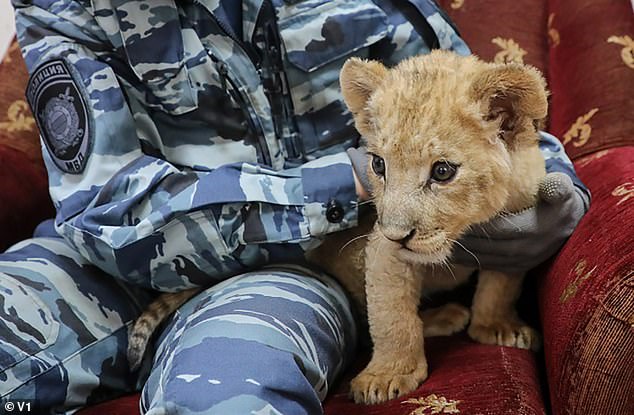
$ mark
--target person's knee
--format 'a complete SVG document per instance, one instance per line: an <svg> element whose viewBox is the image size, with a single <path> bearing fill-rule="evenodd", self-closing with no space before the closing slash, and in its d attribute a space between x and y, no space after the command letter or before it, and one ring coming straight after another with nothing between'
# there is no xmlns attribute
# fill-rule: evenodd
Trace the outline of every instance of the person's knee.
<svg viewBox="0 0 634 415"><path fill-rule="evenodd" d="M167 412L177 414L201 413L212 414L240 414L263 413L298 414L321 414L321 398L313 387L313 382L322 382L326 386L325 374L321 373L321 379L309 379L309 377L320 377L319 371L309 370L304 366L304 359L295 354L253 341L236 338L215 337L203 339L196 345L176 351L169 363L169 367L162 375L163 383L159 389L163 396L147 414L160 413L159 408L168 409Z"/></svg>
<svg viewBox="0 0 634 415"><path fill-rule="evenodd" d="M4 341L0 343L0 396L13 399L36 399L38 407L43 411L51 407L70 409L89 399L93 394L98 395L108 390L131 391L135 383L127 380L130 376L125 354L127 343L127 322L136 317L138 309L129 291L99 270L89 265L60 238L35 238L21 243L0 256L0 329Z"/></svg>
<svg viewBox="0 0 634 415"><path fill-rule="evenodd" d="M251 273L236 277L203 292L183 306L162 336L153 368L144 390L144 408L150 409L149 414L160 413L158 408L177 413L250 413L266 409L273 413L312 414L321 413L320 401L325 398L329 384L345 365L346 358L354 348L355 329L348 302L340 287L329 279L273 270L268 272Z"/></svg>

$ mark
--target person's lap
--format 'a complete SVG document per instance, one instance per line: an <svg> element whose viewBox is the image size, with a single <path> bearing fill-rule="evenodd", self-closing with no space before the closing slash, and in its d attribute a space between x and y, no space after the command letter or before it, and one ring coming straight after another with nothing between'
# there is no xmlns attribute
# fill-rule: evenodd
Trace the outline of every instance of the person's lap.
<svg viewBox="0 0 634 415"><path fill-rule="evenodd" d="M180 413L240 414L253 413L311 414L320 413L321 403L334 379L341 371L354 348L356 335L348 301L338 285L329 278L316 274L307 276L307 270L272 268L232 278L205 291L184 305L165 331L160 340L154 367L143 392L142 407L150 409L149 414Z"/></svg>
<svg viewBox="0 0 634 415"><path fill-rule="evenodd" d="M143 406L155 413L189 413L204 409L204 413L237 413L265 407L285 413L316 413L332 379L342 370L344 356L349 356L354 346L354 325L347 300L338 285L325 276L309 275L302 269L268 269L231 278L203 292L183 306L160 337L155 360L143 393ZM91 265L59 237L37 237L18 244L0 256L0 396L4 399L34 399L41 408L71 409L139 389L138 376L129 372L125 355L128 326L151 298L148 293L125 285Z"/></svg>

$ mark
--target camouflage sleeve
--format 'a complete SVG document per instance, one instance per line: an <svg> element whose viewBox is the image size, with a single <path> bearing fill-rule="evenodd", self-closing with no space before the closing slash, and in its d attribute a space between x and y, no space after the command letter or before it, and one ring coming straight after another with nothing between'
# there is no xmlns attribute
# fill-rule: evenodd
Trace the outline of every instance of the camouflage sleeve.
<svg viewBox="0 0 634 415"><path fill-rule="evenodd" d="M110 61L97 53L112 47L108 36L78 2L45 0L29 2L14 0L19 41L31 78L27 92L41 131L51 195L57 209L56 228L83 256L108 273L133 283L167 291L205 284L243 270L267 259L257 246L310 240L314 237L356 225L357 199L350 161L345 152L320 158L293 169L277 171L255 164L234 163L211 169L184 169L144 152L141 144L144 127L131 110ZM66 127L73 128L71 137L60 132Z"/></svg>
<svg viewBox="0 0 634 415"><path fill-rule="evenodd" d="M539 146L546 163L546 169L547 173L559 172L564 173L570 177L578 193L583 200L586 212L589 207L591 195L589 190L577 176L572 162L567 155L561 142L554 136L546 132L540 131L540 139Z"/></svg>

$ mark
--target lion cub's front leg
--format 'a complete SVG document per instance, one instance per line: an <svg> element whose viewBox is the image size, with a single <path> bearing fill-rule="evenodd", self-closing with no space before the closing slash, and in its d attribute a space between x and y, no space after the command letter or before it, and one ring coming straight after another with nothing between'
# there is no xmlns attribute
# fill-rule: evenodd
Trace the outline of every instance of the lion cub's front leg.
<svg viewBox="0 0 634 415"><path fill-rule="evenodd" d="M533 350L538 350L541 345L541 338L538 332L526 324L519 318L515 309L515 303L520 294L524 275L511 275L496 271L482 270L479 276L477 289L473 300L471 325L468 330L469 336L478 342Z"/></svg>
<svg viewBox="0 0 634 415"><path fill-rule="evenodd" d="M424 354L423 341L423 324L418 313L418 307L421 295L422 283L422 276L416 275L412 266L398 259L395 253L400 246L375 233L371 238L366 249L366 284L368 319L370 332L373 343L373 355L369 364L351 383L351 395L357 403L374 404L398 397L415 389L427 376L427 362Z"/></svg>

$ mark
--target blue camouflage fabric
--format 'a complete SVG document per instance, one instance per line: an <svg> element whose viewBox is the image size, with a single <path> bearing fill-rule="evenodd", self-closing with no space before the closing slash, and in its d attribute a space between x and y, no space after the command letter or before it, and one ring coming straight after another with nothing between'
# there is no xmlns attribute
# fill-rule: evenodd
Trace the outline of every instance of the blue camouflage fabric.
<svg viewBox="0 0 634 415"><path fill-rule="evenodd" d="M66 62L89 110L91 147L81 174L60 170L48 151L45 155L52 197L57 209L56 229L83 256L109 274L138 285L170 292L211 282L270 261L282 243L306 248L325 234L357 225L357 200L350 161L344 150L360 140L339 91L338 72L345 59L354 56L380 58L392 64L407 56L427 51L431 48L391 2L353 1L243 1L243 39L238 39L223 18L220 1L178 1L167 0L15 1L19 41L30 72L56 58ZM467 54L468 49L431 0L409 2L408 13L418 13L437 45ZM257 16L273 7L280 36L271 36L267 27L257 30ZM328 204L335 213L328 220Z"/></svg>
<svg viewBox="0 0 634 415"><path fill-rule="evenodd" d="M169 413L188 414L235 414L308 415L322 413L321 401L325 398L330 386L354 354L356 333L349 303L343 291L327 276L292 266L276 267L242 275L220 283L198 295L183 306L161 336L153 369L143 391L141 403L142 412L153 415ZM209 355L211 350L214 354L201 363L201 357Z"/></svg>
<svg viewBox="0 0 634 415"><path fill-rule="evenodd" d="M50 222L39 229L37 237L15 245L0 257L0 403L30 399L33 413L69 413L74 409L140 389L147 377L140 406L143 414L315 414L321 412L321 404L335 378L345 368L355 349L356 331L350 305L344 291L329 277L295 265L276 266L230 278L201 293L182 307L158 340L157 353L148 379L146 373L152 362L147 359L142 375L130 372L126 356L128 328L152 298L152 294L113 278L89 263L58 235Z"/></svg>
<svg viewBox="0 0 634 415"><path fill-rule="evenodd" d="M338 86L339 67L351 56L379 59L391 66L406 57L442 47L466 55L470 51L433 0L242 0L241 27L232 27L222 0L14 0L19 43L31 76L26 95L40 127L52 198L58 211L53 224L44 224L35 237L0 255L0 396L4 399L36 398L40 413L59 413L145 387L141 408L149 413L249 413L320 414L320 401L354 349L355 329L348 302L336 283L305 268L261 268L267 265L301 261L304 253L325 235L357 225L358 203L347 148L359 145L359 138ZM125 357L127 327L153 295L147 290L174 291L200 285L212 286L182 307L158 340L156 357L139 373L129 373ZM544 154L551 169L568 169L569 161L555 148L556 138Z"/></svg>
<svg viewBox="0 0 634 415"><path fill-rule="evenodd" d="M586 212L589 208L591 195L589 190L576 175L573 164L565 152L563 144L553 135L540 130L540 138L539 145L541 152L545 159L546 171L550 173L558 172L566 174L571 178L577 192L581 196Z"/></svg>
<svg viewBox="0 0 634 415"><path fill-rule="evenodd" d="M32 413L62 413L66 410L113 397L136 388L137 376L130 373L125 355L127 344L127 326L151 300L150 294L105 275L81 256L58 235L42 236L21 242L0 255L0 382L0 394L2 409L7 400L32 399Z"/></svg>

